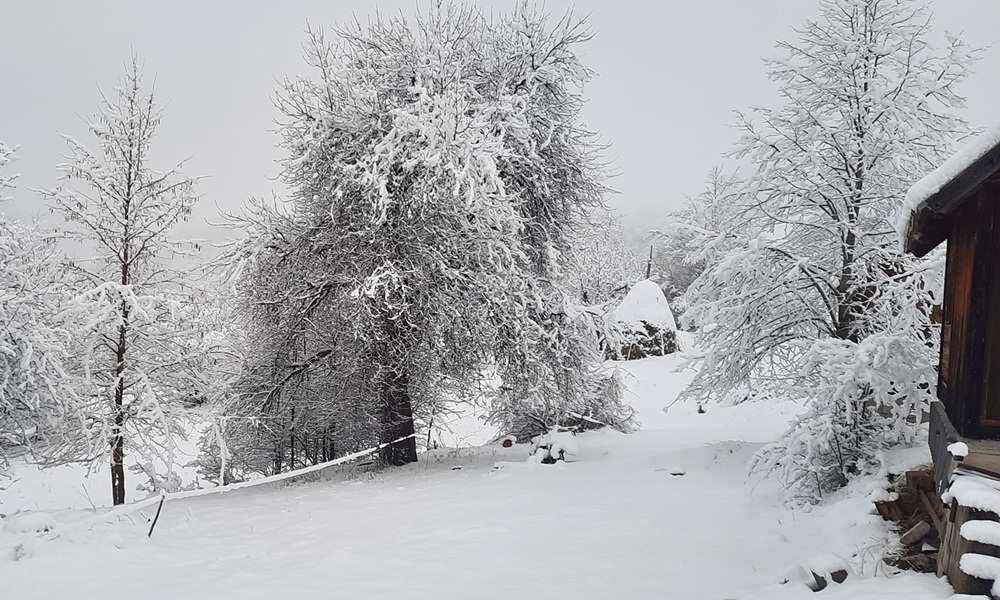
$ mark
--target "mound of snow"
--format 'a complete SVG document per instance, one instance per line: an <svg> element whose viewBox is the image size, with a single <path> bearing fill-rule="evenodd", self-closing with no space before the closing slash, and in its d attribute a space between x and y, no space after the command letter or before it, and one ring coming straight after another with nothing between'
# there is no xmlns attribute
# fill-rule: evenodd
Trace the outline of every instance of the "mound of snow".
<svg viewBox="0 0 1000 600"><path fill-rule="evenodd" d="M32 512L22 512L13 514L3 519L3 532L10 534L18 534L47 532L55 528L55 520L53 516L46 512Z"/></svg>
<svg viewBox="0 0 1000 600"><path fill-rule="evenodd" d="M613 311L612 316L615 322L627 324L636 329L644 329L644 322L665 330L676 331L677 327L674 316L660 287L651 280L644 280L635 284L630 290L619 306Z"/></svg>
<svg viewBox="0 0 1000 600"><path fill-rule="evenodd" d="M579 455L579 448L575 436L571 432L555 427L547 433L533 438L531 450L532 458L539 462L550 463L560 460L567 462L573 462L577 460Z"/></svg>

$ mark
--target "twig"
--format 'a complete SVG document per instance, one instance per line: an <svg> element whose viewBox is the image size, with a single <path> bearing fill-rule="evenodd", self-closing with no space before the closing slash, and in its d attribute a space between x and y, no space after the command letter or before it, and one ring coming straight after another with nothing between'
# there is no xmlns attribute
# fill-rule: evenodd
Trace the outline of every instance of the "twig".
<svg viewBox="0 0 1000 600"><path fill-rule="evenodd" d="M160 515L161 510L165 500L165 495L161 495L157 510L153 520L147 537L151 537L156 524Z"/></svg>
<svg viewBox="0 0 1000 600"><path fill-rule="evenodd" d="M81 487L83 490L85 498L91 506L96 513L97 508L92 499L85 485L81 483Z"/></svg>

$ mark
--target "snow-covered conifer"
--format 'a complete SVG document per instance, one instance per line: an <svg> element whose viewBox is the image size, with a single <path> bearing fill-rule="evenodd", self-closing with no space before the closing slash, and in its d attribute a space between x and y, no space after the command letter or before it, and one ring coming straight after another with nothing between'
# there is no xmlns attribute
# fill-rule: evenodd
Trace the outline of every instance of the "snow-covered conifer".
<svg viewBox="0 0 1000 600"><path fill-rule="evenodd" d="M69 136L70 162L59 167L68 183L44 193L71 225L69 235L84 244L82 254L93 251L94 259L73 261L69 272L80 289L67 308L67 325L74 334L74 369L84 381L78 394L100 400L99 409L89 416L95 421L80 431L94 454L79 459L111 456L113 502L118 505L125 501L124 453L141 447L147 455L155 451L169 472L173 465L172 450L179 430L177 409L203 395L205 371L201 329L195 321L197 304L184 284L184 276L170 266L169 260L191 251L190 245L173 241L167 236L172 227L188 218L196 199L193 179L183 176L177 167L163 172L151 168L149 151L162 115L151 94L143 89L138 61L134 56L115 94L102 100L100 112L87 125L97 144L96 152Z"/></svg>

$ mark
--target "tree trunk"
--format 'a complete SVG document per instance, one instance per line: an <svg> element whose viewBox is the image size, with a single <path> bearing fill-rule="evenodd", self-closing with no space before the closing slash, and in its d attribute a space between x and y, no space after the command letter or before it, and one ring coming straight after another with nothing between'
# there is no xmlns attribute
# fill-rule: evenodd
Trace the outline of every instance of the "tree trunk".
<svg viewBox="0 0 1000 600"><path fill-rule="evenodd" d="M113 505L125 504L124 440L124 430L125 412L123 407L125 384L124 374L129 316L129 308L123 301L122 308L123 322L119 329L119 337L116 352L116 382L114 400L114 428L111 439L112 455L111 476ZM127 270L123 270L123 280L127 280Z"/></svg>
<svg viewBox="0 0 1000 600"><path fill-rule="evenodd" d="M853 230L849 230L842 243L842 264L839 284L837 289L838 307L836 330L836 335L838 339L858 342L856 325L855 286L856 237Z"/></svg>
<svg viewBox="0 0 1000 600"><path fill-rule="evenodd" d="M417 461L415 433L411 401L409 396L407 375L393 374L387 377L383 393L382 436L381 442L388 445L380 450L380 459L385 465L398 466Z"/></svg>
<svg viewBox="0 0 1000 600"><path fill-rule="evenodd" d="M295 470L296 449L295 446L295 405L292 404L290 412L289 441L290 447L289 470Z"/></svg>
<svg viewBox="0 0 1000 600"><path fill-rule="evenodd" d="M282 439L279 438L275 445L274 464L274 474L282 474L283 459L283 455L284 451Z"/></svg>
<svg viewBox="0 0 1000 600"><path fill-rule="evenodd" d="M120 409L115 419L116 427L116 432L112 437L112 460L111 477L113 500L113 505L120 505L125 503L125 477L123 461L124 457L124 437L120 432L123 424L122 413Z"/></svg>

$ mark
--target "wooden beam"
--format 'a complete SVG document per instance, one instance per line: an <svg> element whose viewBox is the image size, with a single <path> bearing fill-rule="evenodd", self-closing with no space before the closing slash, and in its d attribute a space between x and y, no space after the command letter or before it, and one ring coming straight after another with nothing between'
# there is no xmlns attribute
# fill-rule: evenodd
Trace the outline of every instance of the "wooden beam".
<svg viewBox="0 0 1000 600"><path fill-rule="evenodd" d="M954 458L947 449L949 445L962 440L949 418L944 406L941 402L931 402L930 411L929 438L928 439L934 467L934 478L935 490L939 496L943 495L949 484L955 464Z"/></svg>

